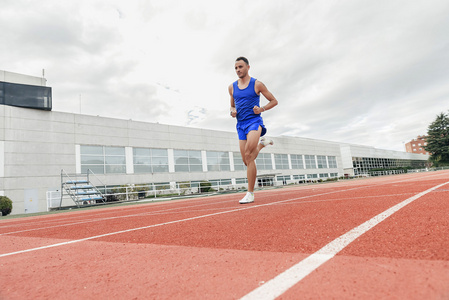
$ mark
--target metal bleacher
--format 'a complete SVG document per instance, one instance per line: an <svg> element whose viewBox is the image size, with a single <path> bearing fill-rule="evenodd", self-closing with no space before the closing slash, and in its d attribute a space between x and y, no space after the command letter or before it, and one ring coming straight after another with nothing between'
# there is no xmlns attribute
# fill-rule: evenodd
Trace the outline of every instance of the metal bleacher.
<svg viewBox="0 0 449 300"><path fill-rule="evenodd" d="M60 207L61 207L63 199L68 196L72 199L77 207L95 205L106 203L105 197L96 186L91 183L89 176L91 172L90 170L87 170L86 174L69 174L62 170L61 171L61 196Z"/></svg>

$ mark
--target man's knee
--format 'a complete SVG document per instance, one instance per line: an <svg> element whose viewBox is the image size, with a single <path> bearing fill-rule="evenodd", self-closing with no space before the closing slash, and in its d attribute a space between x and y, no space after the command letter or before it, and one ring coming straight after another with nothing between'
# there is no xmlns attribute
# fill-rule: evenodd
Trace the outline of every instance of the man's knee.
<svg viewBox="0 0 449 300"><path fill-rule="evenodd" d="M254 153L250 151L247 151L245 152L245 156L244 161L246 166L247 165L256 158L254 158Z"/></svg>

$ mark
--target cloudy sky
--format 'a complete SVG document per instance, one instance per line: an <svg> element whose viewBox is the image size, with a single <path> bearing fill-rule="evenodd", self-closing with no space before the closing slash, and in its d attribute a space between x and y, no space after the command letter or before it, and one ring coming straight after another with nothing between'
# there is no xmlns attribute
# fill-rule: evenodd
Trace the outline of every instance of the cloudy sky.
<svg viewBox="0 0 449 300"><path fill-rule="evenodd" d="M43 0L1 0L0 21L0 69L40 77L44 68L47 85L53 89L53 110L234 132L236 121L229 116L229 95L226 87L237 78L234 72L234 59L242 55L250 58L250 74L264 83L279 101L279 106L263 115L269 136L294 136L373 146L378 148L404 151L404 142L427 132L428 125L441 113L449 111L449 2L445 0L318 0L249 0L243 1L183 0L79 0L75 1ZM262 105L267 101L261 96Z"/></svg>

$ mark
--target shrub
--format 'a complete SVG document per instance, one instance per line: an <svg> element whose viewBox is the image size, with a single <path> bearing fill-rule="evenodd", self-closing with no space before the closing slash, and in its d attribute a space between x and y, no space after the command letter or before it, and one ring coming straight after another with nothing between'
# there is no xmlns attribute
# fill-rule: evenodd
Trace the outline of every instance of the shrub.
<svg viewBox="0 0 449 300"><path fill-rule="evenodd" d="M0 210L2 214L2 216L5 216L11 213L12 209L12 202L8 197L4 196L0 196Z"/></svg>
<svg viewBox="0 0 449 300"><path fill-rule="evenodd" d="M205 193L209 192L212 188L211 187L211 183L207 181L201 181L200 184L200 191L201 193Z"/></svg>

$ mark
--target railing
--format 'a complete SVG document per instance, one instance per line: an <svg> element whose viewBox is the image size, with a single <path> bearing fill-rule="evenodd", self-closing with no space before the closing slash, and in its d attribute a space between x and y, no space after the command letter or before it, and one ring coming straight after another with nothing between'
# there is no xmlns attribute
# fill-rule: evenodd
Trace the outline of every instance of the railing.
<svg viewBox="0 0 449 300"><path fill-rule="evenodd" d="M106 192L103 194L106 198L108 202L117 201L134 201L144 199L164 199L183 196L196 196L202 194L211 194L229 192L242 190L246 188L246 184L242 185L226 185L222 184L210 185L205 185L199 186L198 184L178 183L174 187L169 184L157 184L129 185L110 188L106 188L107 190L111 190L111 192Z"/></svg>
<svg viewBox="0 0 449 300"><path fill-rule="evenodd" d="M106 186L97 176L92 170L89 169L88 168L86 173L87 175L87 180L93 184L96 188L98 190L103 190L103 192L102 193L106 191ZM92 181L92 174L96 181ZM98 183L99 181L99 185Z"/></svg>
<svg viewBox="0 0 449 300"><path fill-rule="evenodd" d="M448 170L449 168L449 166L445 166L443 167L437 167L429 168L415 169L407 171L410 173L421 172L437 171L442 170Z"/></svg>
<svg viewBox="0 0 449 300"><path fill-rule="evenodd" d="M76 197L71 190L66 190L64 186L64 182L67 181L72 181L77 180L71 177L63 168L61 171L61 181L60 198L59 207L61 207L64 199L64 191L66 191L67 195L73 200L74 197ZM75 177L74 175L73 177Z"/></svg>
<svg viewBox="0 0 449 300"><path fill-rule="evenodd" d="M377 171L369 172L370 176L381 176L394 175L406 173L404 170L400 169L401 170L393 170Z"/></svg>
<svg viewBox="0 0 449 300"><path fill-rule="evenodd" d="M148 199L148 201L163 200L181 197L192 197L204 194L215 194L231 192L236 192L246 190L247 184L245 183L235 185L206 182L184 183L143 184L137 185L133 184L111 187L106 186L91 170L87 171L88 180L95 178L96 183L95 185L98 190L100 190L107 202L115 202L138 201ZM341 177L287 180L286 184L295 184L324 182L332 180L347 180L366 177L392 175L405 173L405 170L391 170L387 171L377 171L370 174L360 174L353 176ZM61 191L47 192L47 205L48 209L58 207L58 200L62 200L63 192L62 186ZM422 172L449 169L448 166L443 168L421 169L408 170L407 172ZM282 186L284 182L273 180L273 186ZM66 172L64 175L70 180L74 180Z"/></svg>

